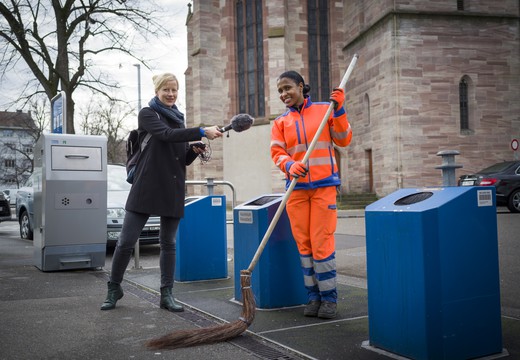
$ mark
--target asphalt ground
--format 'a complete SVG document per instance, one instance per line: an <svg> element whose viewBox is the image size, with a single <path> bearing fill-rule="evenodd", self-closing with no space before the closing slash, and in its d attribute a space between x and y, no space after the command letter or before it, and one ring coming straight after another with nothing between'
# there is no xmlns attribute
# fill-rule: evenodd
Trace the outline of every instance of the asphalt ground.
<svg viewBox="0 0 520 360"><path fill-rule="evenodd" d="M175 298L184 304L186 310L181 313L170 313L159 308L159 270L157 262L157 248L153 246L141 247L139 262L131 261L123 285L125 295L111 312L98 310L106 295L106 283L111 262L111 251L107 253L106 263L103 268L50 272L42 272L34 266L32 242L19 239L17 222L0 223L0 359L263 359L405 359L398 355L371 347L369 343L364 216L363 211L348 211L339 213L337 239L339 314L336 319L330 320L302 317L303 307L297 306L273 309L257 309L254 322L244 334L230 341L182 349L153 351L143 346L146 340L177 330L213 326L237 320L243 305L234 300L234 262L232 225L228 225L228 277L206 281L176 282L174 286ZM518 293L519 274L515 267L501 268L501 272L508 276L501 281L502 303L502 331L503 351L485 358L520 359L520 323ZM501 231L499 218L499 239L519 235Z"/></svg>

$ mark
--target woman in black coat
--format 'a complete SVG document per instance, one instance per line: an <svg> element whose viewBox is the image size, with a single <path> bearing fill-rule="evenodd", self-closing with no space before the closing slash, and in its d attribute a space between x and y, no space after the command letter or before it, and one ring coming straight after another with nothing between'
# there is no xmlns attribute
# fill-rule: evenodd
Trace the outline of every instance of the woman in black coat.
<svg viewBox="0 0 520 360"><path fill-rule="evenodd" d="M140 158L135 171L134 180L126 204L126 213L121 233L114 253L107 297L100 310L109 310L115 308L116 302L123 297L121 283L136 243L141 232L148 219L152 215L160 216L161 220L159 239L160 245L161 293L160 307L172 311L183 311L183 307L174 300L172 293L175 265L175 238L180 219L184 216L185 182L186 166L191 164L203 150L187 143L191 141L196 141L206 137L211 140L223 136L217 126L202 128L185 128L183 115L175 105L179 88L177 78L172 74L167 73L153 77L156 95L149 103L149 107L142 108L138 116L138 129L140 142L148 132L151 136Z"/></svg>

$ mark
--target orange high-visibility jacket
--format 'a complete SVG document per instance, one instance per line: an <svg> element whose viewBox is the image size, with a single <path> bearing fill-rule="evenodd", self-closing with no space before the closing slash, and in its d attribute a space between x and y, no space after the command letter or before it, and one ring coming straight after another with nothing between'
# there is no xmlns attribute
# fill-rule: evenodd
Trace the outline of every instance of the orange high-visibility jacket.
<svg viewBox="0 0 520 360"><path fill-rule="evenodd" d="M283 114L275 119L271 133L271 156L274 162L286 175L286 188L290 183L289 169L294 161L302 161L308 148L318 129L331 103L325 102L312 102L310 97L306 97L303 105L300 111L294 108L290 108ZM334 153L334 144L340 147L345 147L351 142L352 132L345 110L342 106L337 112L333 112L322 132L306 165L309 170L307 176L298 179L295 189L310 189L327 186L336 186L341 185Z"/></svg>

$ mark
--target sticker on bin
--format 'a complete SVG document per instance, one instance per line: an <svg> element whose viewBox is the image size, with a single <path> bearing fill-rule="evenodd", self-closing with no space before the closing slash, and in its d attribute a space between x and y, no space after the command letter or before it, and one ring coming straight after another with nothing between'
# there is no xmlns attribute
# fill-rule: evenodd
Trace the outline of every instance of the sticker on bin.
<svg viewBox="0 0 520 360"><path fill-rule="evenodd" d="M239 215L238 217L239 223L252 224L253 224L253 215L252 211L239 211L238 214Z"/></svg>
<svg viewBox="0 0 520 360"><path fill-rule="evenodd" d="M478 201L478 205L479 207L484 206L493 206L492 191L490 190L479 190L477 191Z"/></svg>
<svg viewBox="0 0 520 360"><path fill-rule="evenodd" d="M220 206L218 207L222 206L222 198L218 197L215 197L211 199L211 205L214 206Z"/></svg>

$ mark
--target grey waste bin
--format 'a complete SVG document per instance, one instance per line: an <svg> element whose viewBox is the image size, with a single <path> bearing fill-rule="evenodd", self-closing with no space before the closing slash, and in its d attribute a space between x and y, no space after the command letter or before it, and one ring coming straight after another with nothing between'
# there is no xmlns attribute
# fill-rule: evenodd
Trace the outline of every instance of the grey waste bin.
<svg viewBox="0 0 520 360"><path fill-rule="evenodd" d="M447 187L443 188L401 189L366 207L366 231L369 331L370 345L413 359L465 359L481 357L502 352L496 207L494 187Z"/></svg>
<svg viewBox="0 0 520 360"><path fill-rule="evenodd" d="M34 256L35 264L41 271L49 271L101 267L105 265L106 247L107 211L107 183L106 136L88 136L64 134L42 134L34 149L34 182L33 186L34 200Z"/></svg>
<svg viewBox="0 0 520 360"><path fill-rule="evenodd" d="M258 308L278 308L303 304L307 302L307 292L304 285L299 255L290 227L289 219L284 209L272 233L252 274L251 285ZM234 266L235 298L240 302L242 298L240 283L240 271L248 268L283 198L283 194L268 194L253 199L234 208L234 252L235 262Z"/></svg>

